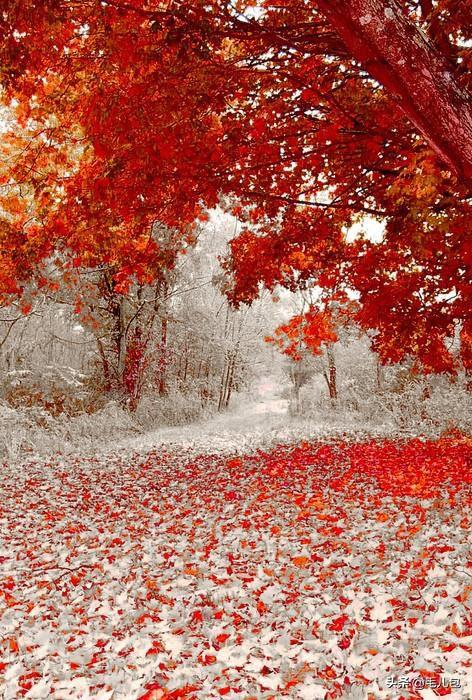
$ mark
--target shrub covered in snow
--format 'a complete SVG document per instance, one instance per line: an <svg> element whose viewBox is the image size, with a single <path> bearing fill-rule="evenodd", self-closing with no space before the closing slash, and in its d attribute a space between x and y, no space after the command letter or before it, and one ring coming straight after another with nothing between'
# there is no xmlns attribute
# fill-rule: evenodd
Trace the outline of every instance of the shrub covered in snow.
<svg viewBox="0 0 472 700"><path fill-rule="evenodd" d="M209 416L214 410L214 406L204 402L200 394L193 392L184 393L172 387L164 396L154 395L146 395L142 400L136 411L135 418L144 429L154 429L160 426L181 425Z"/></svg>
<svg viewBox="0 0 472 700"><path fill-rule="evenodd" d="M301 390L299 415L330 425L362 426L369 430L374 427L389 426L394 430L434 435L453 430L458 430L465 433L472 433L472 394L460 380L453 382L447 378L442 377L431 379L417 379L396 390L390 386L382 390L368 389L353 382L341 384L340 397L334 402L329 399L319 382L313 381Z"/></svg>
<svg viewBox="0 0 472 700"><path fill-rule="evenodd" d="M14 460L31 453L42 455L55 453L82 452L91 452L102 449L118 441L167 426L180 426L210 416L215 406L203 403L200 394L184 394L174 389L164 396L145 395L136 412L129 411L117 401L110 401L94 412L83 411L74 415L64 412L53 414L41 403L34 403L13 407L4 402L0 402L0 460Z"/></svg>
<svg viewBox="0 0 472 700"><path fill-rule="evenodd" d="M28 368L10 370L3 377L0 387L1 398L11 407L20 409L41 408L47 413L54 416L65 414L70 416L77 415L84 412L91 413L104 406L106 402L96 377L92 375L83 373L69 366L54 366L50 365L40 366L34 365Z"/></svg>

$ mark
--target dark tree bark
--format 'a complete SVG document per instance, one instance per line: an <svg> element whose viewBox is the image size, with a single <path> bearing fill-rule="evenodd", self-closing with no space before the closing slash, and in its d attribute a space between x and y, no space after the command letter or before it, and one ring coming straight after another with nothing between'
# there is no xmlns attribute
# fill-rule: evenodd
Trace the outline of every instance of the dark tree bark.
<svg viewBox="0 0 472 700"><path fill-rule="evenodd" d="M406 15L395 0L317 0L318 7L335 29L354 58L359 61L369 74L394 96L405 114L449 168L464 182L472 186L472 97L456 80L453 65L428 38Z"/></svg>
<svg viewBox="0 0 472 700"><path fill-rule="evenodd" d="M336 368L333 350L329 347L327 347L328 370L329 372L327 380L330 399L334 402L336 400L338 395L337 388L337 379Z"/></svg>
<svg viewBox="0 0 472 700"><path fill-rule="evenodd" d="M219 397L218 406L218 411L222 411L225 406L225 403L227 392L228 383L231 369L231 354L228 352L226 352L224 362L222 375L221 380Z"/></svg>
<svg viewBox="0 0 472 700"><path fill-rule="evenodd" d="M184 361L183 374L182 381L184 386L187 380L188 364L189 354L188 343L188 339L186 336L184 355Z"/></svg>
<svg viewBox="0 0 472 700"><path fill-rule="evenodd" d="M224 404L225 408L228 408L231 396L233 391L234 385L234 381L235 371L238 354L237 349L232 353L226 387L226 392L224 400Z"/></svg>

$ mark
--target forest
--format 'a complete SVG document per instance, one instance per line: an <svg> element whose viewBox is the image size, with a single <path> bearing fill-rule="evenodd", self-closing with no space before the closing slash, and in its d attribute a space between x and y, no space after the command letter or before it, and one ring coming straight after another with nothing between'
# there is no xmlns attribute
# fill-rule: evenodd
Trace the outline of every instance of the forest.
<svg viewBox="0 0 472 700"><path fill-rule="evenodd" d="M466 0L5 0L0 5L0 680L2 698L129 700L280 700L470 697L470 531L472 428L472 5Z"/></svg>

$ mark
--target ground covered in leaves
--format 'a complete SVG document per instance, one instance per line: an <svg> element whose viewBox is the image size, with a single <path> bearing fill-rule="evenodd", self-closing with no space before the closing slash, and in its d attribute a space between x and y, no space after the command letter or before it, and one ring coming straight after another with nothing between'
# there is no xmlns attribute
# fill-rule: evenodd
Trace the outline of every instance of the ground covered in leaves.
<svg viewBox="0 0 472 700"><path fill-rule="evenodd" d="M468 596L472 589L472 565L468 560L471 442L459 437L432 442L417 440L400 443L381 441L345 444L341 440L286 446L236 457L159 449L143 457L31 462L20 468L4 465L1 472L0 615L1 630L0 687L3 698L185 699L232 699L400 698L469 697L471 624Z"/></svg>

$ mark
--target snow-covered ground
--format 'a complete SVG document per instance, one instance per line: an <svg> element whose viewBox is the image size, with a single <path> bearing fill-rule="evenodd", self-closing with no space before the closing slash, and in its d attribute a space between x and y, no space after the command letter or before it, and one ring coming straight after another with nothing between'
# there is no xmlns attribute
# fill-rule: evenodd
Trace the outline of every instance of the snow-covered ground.
<svg viewBox="0 0 472 700"><path fill-rule="evenodd" d="M207 420L182 426L161 428L146 435L128 439L119 444L117 448L131 448L147 449L162 443L176 444L186 447L193 447L206 451L220 450L231 451L242 449L260 441L264 435L275 430L282 434L295 423L288 416L288 400L280 397L280 387L273 377L266 376L259 379L255 386L251 397L239 401L227 411L219 413Z"/></svg>
<svg viewBox="0 0 472 700"><path fill-rule="evenodd" d="M471 442L467 439L388 441L346 439L345 426L334 430L289 416L277 382L266 376L257 384L253 398L203 423L165 429L109 446L92 456L63 455L3 465L0 476L0 694L3 699L29 698L59 700L281 700L434 698L438 689L452 700L471 697L469 664L471 651L469 533Z"/></svg>
<svg viewBox="0 0 472 700"><path fill-rule="evenodd" d="M413 698L434 699L436 688L448 691L450 700L470 697L467 666L470 661L470 581L467 504L470 499L470 444L452 440L442 444L414 441L398 450L396 443L306 443L240 457L205 454L163 446L142 457L63 458L4 467L0 474L0 617L0 690L4 700L24 697L57 700L219 700L309 700L335 698L350 700Z"/></svg>
<svg viewBox="0 0 472 700"><path fill-rule="evenodd" d="M319 438L326 436L341 435L347 431L351 437L366 436L366 426L338 424L328 426L324 420L305 419L300 416L289 416L289 401L282 397L284 386L281 379L268 375L260 378L255 385L250 396L244 400L240 400L227 411L217 414L208 420L181 426L163 428L105 446L108 452L143 453L159 445L164 444L175 447L191 448L200 453L245 453L261 447L268 447L273 444ZM374 432L377 436L389 435L392 431L391 426L378 426Z"/></svg>
<svg viewBox="0 0 472 700"><path fill-rule="evenodd" d="M263 376L258 381L255 388L256 401L253 406L252 413L256 415L268 416L279 415L286 415L288 411L289 403L287 398L281 398L281 393L282 385L273 376Z"/></svg>

